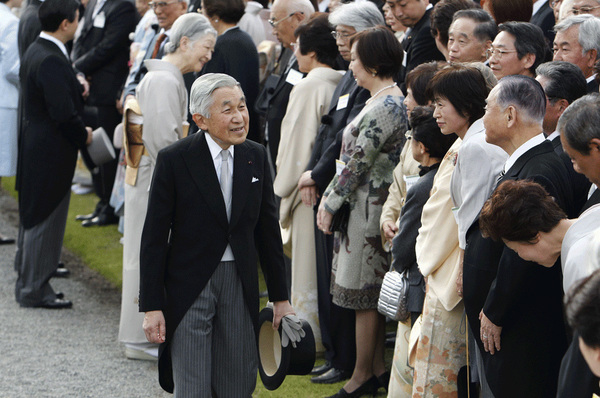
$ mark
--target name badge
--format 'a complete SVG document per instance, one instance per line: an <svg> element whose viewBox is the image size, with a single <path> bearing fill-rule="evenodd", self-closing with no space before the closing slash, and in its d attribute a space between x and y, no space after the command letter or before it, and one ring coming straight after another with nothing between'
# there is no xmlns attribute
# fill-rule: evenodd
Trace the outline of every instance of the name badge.
<svg viewBox="0 0 600 398"><path fill-rule="evenodd" d="M286 78L286 82L289 83L294 86L303 78L303 74L300 72L294 69L290 69Z"/></svg>
<svg viewBox="0 0 600 398"><path fill-rule="evenodd" d="M336 159L336 175L339 176L340 176L342 172L345 167L346 163L338 159Z"/></svg>
<svg viewBox="0 0 600 398"><path fill-rule="evenodd" d="M347 107L349 99L349 94L346 94L339 97L336 109L336 111L343 109L344 109Z"/></svg>
<svg viewBox="0 0 600 398"><path fill-rule="evenodd" d="M404 181L406 186L406 191L410 190L410 188L416 184L420 177L418 176L420 175L413 175L411 176L403 176Z"/></svg>
<svg viewBox="0 0 600 398"><path fill-rule="evenodd" d="M104 12L102 11L95 17L93 23L93 27L103 29L105 25L105 20L106 18Z"/></svg>

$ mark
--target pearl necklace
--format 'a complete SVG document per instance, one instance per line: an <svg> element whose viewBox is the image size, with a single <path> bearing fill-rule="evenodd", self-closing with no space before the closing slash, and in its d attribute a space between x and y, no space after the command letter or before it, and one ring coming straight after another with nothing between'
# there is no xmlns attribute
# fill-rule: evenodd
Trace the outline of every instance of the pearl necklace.
<svg viewBox="0 0 600 398"><path fill-rule="evenodd" d="M366 104L368 104L379 95L379 94L387 89L397 86L397 83L395 82L392 84L384 87L378 91L368 99L365 103Z"/></svg>

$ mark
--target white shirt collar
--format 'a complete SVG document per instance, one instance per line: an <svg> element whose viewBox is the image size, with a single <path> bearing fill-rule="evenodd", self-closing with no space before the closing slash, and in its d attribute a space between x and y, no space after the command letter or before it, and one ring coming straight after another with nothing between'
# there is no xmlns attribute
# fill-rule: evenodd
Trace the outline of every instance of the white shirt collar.
<svg viewBox="0 0 600 398"><path fill-rule="evenodd" d="M542 132L527 141L523 144L511 155L509 157L505 164L503 171L507 172L516 162L519 158L529 150L534 147L544 142L545 138Z"/></svg>
<svg viewBox="0 0 600 398"><path fill-rule="evenodd" d="M554 132L547 136L546 139L549 141L553 141L554 139L555 138L560 136L558 135L560 135L558 131L554 131Z"/></svg>
<svg viewBox="0 0 600 398"><path fill-rule="evenodd" d="M65 44L63 43L59 40L43 31L42 31L39 36L39 37L55 43L68 60L70 60Z"/></svg>
<svg viewBox="0 0 600 398"><path fill-rule="evenodd" d="M222 148L221 148L207 131L205 134L206 139L212 158L215 163L220 165ZM228 149L230 156L229 158L231 163L233 161L234 153L234 147L232 144ZM229 169L232 170L232 168Z"/></svg>
<svg viewBox="0 0 600 398"><path fill-rule="evenodd" d="M538 0L534 2L533 7L532 16L535 15L548 0Z"/></svg>

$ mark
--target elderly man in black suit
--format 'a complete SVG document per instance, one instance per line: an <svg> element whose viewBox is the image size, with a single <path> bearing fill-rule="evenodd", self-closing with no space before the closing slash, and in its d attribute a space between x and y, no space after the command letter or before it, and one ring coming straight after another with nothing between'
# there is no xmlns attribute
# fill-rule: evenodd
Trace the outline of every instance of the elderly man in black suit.
<svg viewBox="0 0 600 398"><path fill-rule="evenodd" d="M94 127L103 127L111 139L115 128L122 118L116 108L116 102L121 88L128 74L129 46L129 33L134 31L136 22L136 11L132 2L125 0L91 0L87 6L82 20L83 26L79 36L74 43L72 55L73 65L79 76L85 77L90 83L89 95L86 101L95 117ZM84 226L103 225L119 222L108 202L112 191L118 160L116 159L92 169L92 177L96 194L100 200L94 212L87 217L79 217Z"/></svg>
<svg viewBox="0 0 600 398"><path fill-rule="evenodd" d="M438 50L433 37L430 31L430 16L431 10L429 0L387 0L386 3L396 18L405 26L410 28L407 32L402 44L404 50L406 54L405 59L403 63L404 69L400 77L403 83L406 74L419 65L426 62L445 59L442 53Z"/></svg>
<svg viewBox="0 0 600 398"><path fill-rule="evenodd" d="M74 172L78 149L84 148L91 140L91 128L86 128L81 118L83 111L82 87L72 69L65 45L74 36L78 23L78 2L74 0L47 0L38 8L42 31L39 37L26 51L22 60L20 74L22 85L22 129L20 139L17 178L17 188L19 192L19 206L20 224L17 255L15 261L15 267L18 273L15 292L17 301L22 307L71 308L71 302L58 297L48 282L57 267L62 245L70 196L70 187Z"/></svg>
<svg viewBox="0 0 600 398"><path fill-rule="evenodd" d="M482 237L477 219L467 233L467 243L464 257L463 296L469 324L478 346L477 354L481 380L485 377L494 397L555 397L560 361L566 349L567 341L562 311L562 276L560 262L550 269L524 260L501 242ZM542 184L567 214L572 210L572 189L566 168L541 130L546 106L546 98L540 84L532 78L518 75L504 77L488 95L484 124L486 128L486 141L502 148L509 156L498 181L528 179Z"/></svg>
<svg viewBox="0 0 600 398"><path fill-rule="evenodd" d="M270 299L274 304L274 327L278 326L282 317L293 312L288 300L280 231L266 149L262 146L246 139L248 126L248 114L244 95L238 82L230 76L222 74L205 74L193 84L190 100L190 110L197 125L204 133L195 134L164 149L158 154L141 245L140 311L145 311L144 329L149 342L160 343L159 378L162 388L182 396L206 397L215 396L247 397L252 395L256 381L257 362L256 335L258 320L258 290L257 251L266 280Z"/></svg>

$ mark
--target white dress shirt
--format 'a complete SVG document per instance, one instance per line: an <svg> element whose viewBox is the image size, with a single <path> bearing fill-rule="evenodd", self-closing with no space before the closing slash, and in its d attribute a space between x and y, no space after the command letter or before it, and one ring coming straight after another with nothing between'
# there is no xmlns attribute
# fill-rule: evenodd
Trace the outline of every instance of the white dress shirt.
<svg viewBox="0 0 600 398"><path fill-rule="evenodd" d="M40 37L44 39L48 40L56 44L68 60L70 58L69 57L65 44L59 40L43 31L40 33Z"/></svg>
<svg viewBox="0 0 600 398"><path fill-rule="evenodd" d="M529 150L534 147L544 142L545 138L546 139L542 132L527 141L523 144L511 155L509 157L504 166L503 172L506 172L514 165L519 158Z"/></svg>

